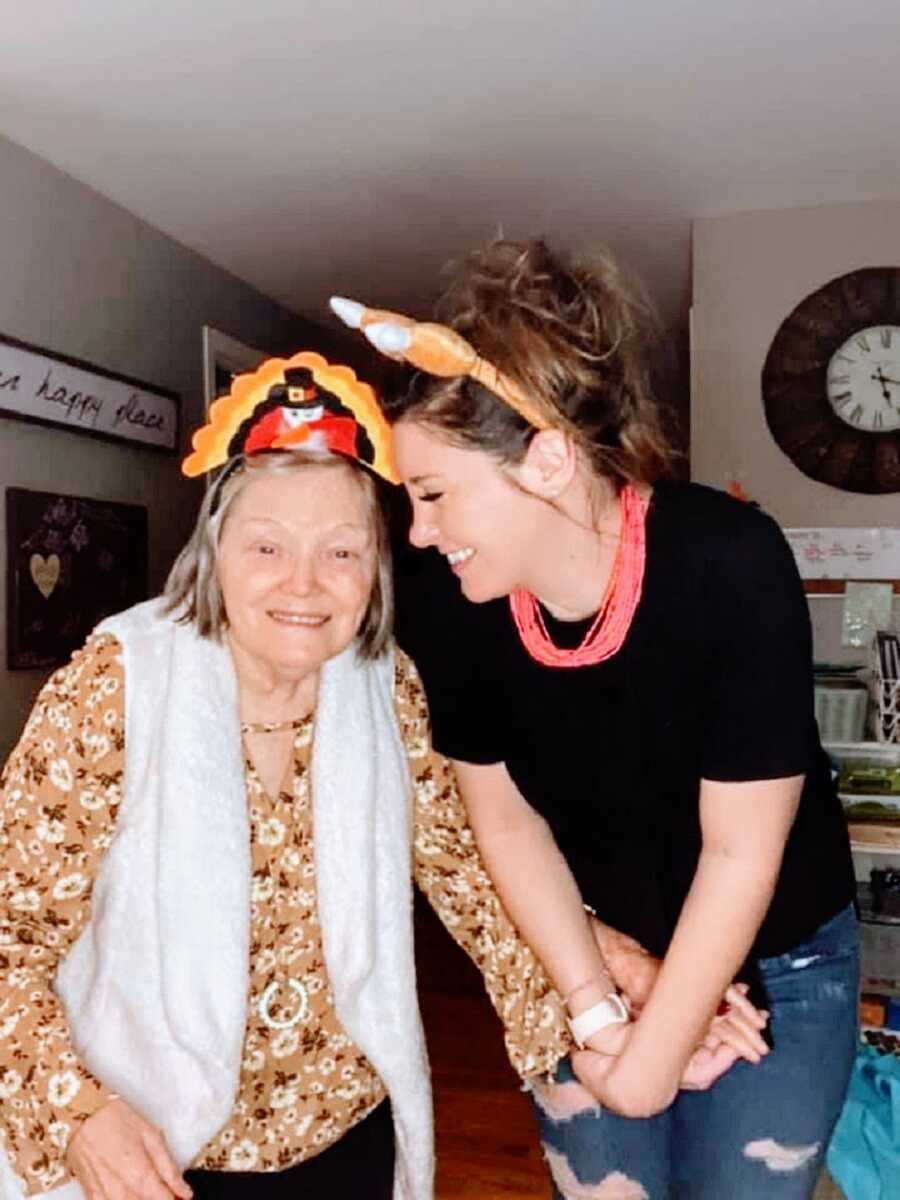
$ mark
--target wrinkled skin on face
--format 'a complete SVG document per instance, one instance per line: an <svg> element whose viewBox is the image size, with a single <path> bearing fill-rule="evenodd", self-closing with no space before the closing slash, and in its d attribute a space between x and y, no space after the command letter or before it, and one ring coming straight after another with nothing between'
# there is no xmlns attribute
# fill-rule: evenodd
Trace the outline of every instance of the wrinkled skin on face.
<svg viewBox="0 0 900 1200"><path fill-rule="evenodd" d="M225 521L218 548L218 576L226 608L229 644L238 662L277 679L303 678L353 642L369 603L375 572L375 532L367 498L352 469L311 465L295 473L263 477L248 484L235 501Z"/></svg>

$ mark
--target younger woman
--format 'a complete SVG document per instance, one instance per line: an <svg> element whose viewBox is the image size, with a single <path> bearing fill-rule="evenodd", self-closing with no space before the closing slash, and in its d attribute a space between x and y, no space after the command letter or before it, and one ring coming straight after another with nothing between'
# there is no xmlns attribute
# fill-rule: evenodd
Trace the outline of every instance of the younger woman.
<svg viewBox="0 0 900 1200"><path fill-rule="evenodd" d="M437 747L453 760L484 860L511 916L567 999L578 1039L610 1055L576 1054L535 1097L557 1196L711 1200L809 1198L841 1104L854 1052L857 956L849 841L813 717L810 630L805 600L790 551L774 520L704 486L662 482L669 455L650 388L636 307L611 264L591 270L562 261L541 244L500 241L470 256L443 299L446 328L335 303L381 350L421 368L389 408L398 467L413 504L412 543L440 554L410 565L401 584L401 636L425 678ZM740 976L770 1012L770 1049L748 1028L741 1061L706 1091L679 1091L679 1080L727 985ZM583 904L665 960L639 1019L627 1025L588 926ZM572 1067L602 1107L573 1081Z"/></svg>

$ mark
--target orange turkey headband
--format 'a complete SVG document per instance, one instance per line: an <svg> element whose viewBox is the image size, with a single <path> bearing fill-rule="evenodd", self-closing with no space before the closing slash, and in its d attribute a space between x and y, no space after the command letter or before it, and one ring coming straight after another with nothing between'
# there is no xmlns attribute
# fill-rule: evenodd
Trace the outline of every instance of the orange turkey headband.
<svg viewBox="0 0 900 1200"><path fill-rule="evenodd" d="M236 376L228 394L212 402L209 423L193 433L193 450L182 464L182 472L189 477L201 475L239 457L265 451L302 449L328 451L354 459L391 483L400 482L394 463L390 428L379 407L372 387L360 381L349 367L330 364L318 353L303 351L288 359L270 358L252 373Z"/></svg>
<svg viewBox="0 0 900 1200"><path fill-rule="evenodd" d="M340 297L332 297L329 304L332 310L348 327L361 330L373 346L386 356L409 364L431 375L443 378L465 376L473 378L515 411L535 429L542 430L560 424L559 414L548 415L537 401L529 397L515 382L489 362L481 358L467 340L450 327L435 323L420 323L408 317L385 310L370 309L355 301Z"/></svg>

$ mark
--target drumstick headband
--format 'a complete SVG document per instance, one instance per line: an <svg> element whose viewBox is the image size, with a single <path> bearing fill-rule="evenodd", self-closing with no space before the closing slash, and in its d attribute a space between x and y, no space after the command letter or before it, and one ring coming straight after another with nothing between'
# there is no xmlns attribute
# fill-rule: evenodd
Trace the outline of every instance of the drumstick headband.
<svg viewBox="0 0 900 1200"><path fill-rule="evenodd" d="M356 301L341 297L332 297L329 303L333 312L349 327L360 330L379 352L397 361L404 361L428 374L443 378L466 376L474 379L515 411L536 430L544 430L561 424L559 414L546 412L544 406L526 394L520 386L488 361L480 357L473 346L459 333L446 325L430 322L424 323L394 312L368 308Z"/></svg>

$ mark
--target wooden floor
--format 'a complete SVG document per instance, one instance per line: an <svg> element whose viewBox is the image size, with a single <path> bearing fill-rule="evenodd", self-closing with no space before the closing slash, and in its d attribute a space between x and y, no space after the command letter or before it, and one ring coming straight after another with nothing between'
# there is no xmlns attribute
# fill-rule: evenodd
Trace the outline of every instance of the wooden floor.
<svg viewBox="0 0 900 1200"><path fill-rule="evenodd" d="M506 1058L501 1027L484 992L481 977L468 958L455 945L429 906L416 894L416 954L421 1006L431 1061L435 1100L437 1167L436 1200L548 1200L551 1194L529 1101Z"/></svg>
<svg viewBox="0 0 900 1200"><path fill-rule="evenodd" d="M432 1063L436 1117L437 1181L436 1198L443 1200L544 1200L551 1196L529 1101L519 1089L518 1080L507 1063L499 1023L485 1000L473 996L425 993L422 1006Z"/></svg>

